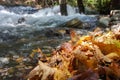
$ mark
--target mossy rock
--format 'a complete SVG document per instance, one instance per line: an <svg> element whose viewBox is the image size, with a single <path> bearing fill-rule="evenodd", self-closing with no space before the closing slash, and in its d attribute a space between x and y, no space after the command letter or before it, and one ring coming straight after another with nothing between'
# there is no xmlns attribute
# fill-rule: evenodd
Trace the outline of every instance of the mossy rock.
<svg viewBox="0 0 120 80"><path fill-rule="evenodd" d="M63 27L74 28L83 28L83 22L77 18L75 18L71 20L62 25Z"/></svg>

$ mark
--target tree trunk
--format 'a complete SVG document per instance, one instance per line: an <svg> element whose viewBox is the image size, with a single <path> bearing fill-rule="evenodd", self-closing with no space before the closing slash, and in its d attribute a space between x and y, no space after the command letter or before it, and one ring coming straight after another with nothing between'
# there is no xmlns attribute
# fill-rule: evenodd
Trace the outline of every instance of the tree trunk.
<svg viewBox="0 0 120 80"><path fill-rule="evenodd" d="M67 10L67 4L66 0L59 0L60 8L61 15L65 15L66 17L68 15Z"/></svg>
<svg viewBox="0 0 120 80"><path fill-rule="evenodd" d="M84 13L84 9L83 0L77 0L78 10L79 8L79 13Z"/></svg>

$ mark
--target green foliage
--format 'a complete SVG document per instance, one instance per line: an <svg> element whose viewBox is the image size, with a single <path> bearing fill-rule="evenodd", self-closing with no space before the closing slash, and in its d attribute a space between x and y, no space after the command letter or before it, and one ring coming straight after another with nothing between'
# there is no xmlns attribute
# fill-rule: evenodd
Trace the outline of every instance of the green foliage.
<svg viewBox="0 0 120 80"><path fill-rule="evenodd" d="M105 13L105 12L109 13L110 7L110 1L112 0L102 0L98 1L98 4L96 5L99 12L100 11L101 13Z"/></svg>
<svg viewBox="0 0 120 80"><path fill-rule="evenodd" d="M76 8L77 4L77 0L68 0L68 4L72 6L75 6Z"/></svg>
<svg viewBox="0 0 120 80"><path fill-rule="evenodd" d="M110 9L110 1L112 0L84 0L84 5L91 8L96 10L100 12L101 14L101 12L104 13L108 12Z"/></svg>

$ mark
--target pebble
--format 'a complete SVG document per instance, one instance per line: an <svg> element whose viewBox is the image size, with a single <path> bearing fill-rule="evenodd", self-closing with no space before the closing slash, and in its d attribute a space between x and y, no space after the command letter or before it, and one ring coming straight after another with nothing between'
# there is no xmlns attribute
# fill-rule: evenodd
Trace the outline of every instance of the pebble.
<svg viewBox="0 0 120 80"><path fill-rule="evenodd" d="M4 64L8 64L9 62L9 58L0 57L0 63Z"/></svg>
<svg viewBox="0 0 120 80"><path fill-rule="evenodd" d="M9 63L9 58L0 57L0 68L3 68L4 65Z"/></svg>

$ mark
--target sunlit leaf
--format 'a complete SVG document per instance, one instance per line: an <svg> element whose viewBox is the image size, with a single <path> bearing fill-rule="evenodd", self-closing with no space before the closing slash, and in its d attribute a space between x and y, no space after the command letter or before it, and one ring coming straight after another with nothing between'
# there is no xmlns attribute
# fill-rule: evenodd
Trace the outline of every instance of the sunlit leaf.
<svg viewBox="0 0 120 80"><path fill-rule="evenodd" d="M72 29L71 28L70 33L71 40L73 43L75 42L80 39L78 38L81 36L78 36L76 31Z"/></svg>
<svg viewBox="0 0 120 80"><path fill-rule="evenodd" d="M102 52L102 53L107 54L114 52L118 54L119 56L120 54L120 47L119 49L116 45L112 44L107 44L100 42L94 42L94 44L95 44L99 47Z"/></svg>
<svg viewBox="0 0 120 80"><path fill-rule="evenodd" d="M114 61L115 60L120 60L120 56L116 53L110 53L106 55L106 57Z"/></svg>
<svg viewBox="0 0 120 80"><path fill-rule="evenodd" d="M47 78L51 76L51 78L54 74L56 70L55 69L48 66L40 61L39 60L39 65L34 68L29 74L27 77L28 77L28 80L38 80L38 79L41 80L53 80L49 78ZM37 79L36 78L37 75Z"/></svg>
<svg viewBox="0 0 120 80"><path fill-rule="evenodd" d="M23 57L19 57L21 58L16 59L16 62L20 63L23 62Z"/></svg>
<svg viewBox="0 0 120 80"><path fill-rule="evenodd" d="M53 51L53 55L51 57L47 58L45 59L47 59L46 63L39 61L39 65L34 69L30 72L28 79L33 80L73 80L97 80L101 79L106 80L119 80L120 78L120 68L119 64L120 58L120 42L116 37L114 33L112 32L103 33L100 29L96 29L89 37L89 35L85 36L80 36L73 30L70 31L71 41L63 43L60 47ZM43 60L44 55L41 49L37 49L37 51L32 51L40 54L38 55L41 55ZM31 54L31 56L34 56L34 54Z"/></svg>

